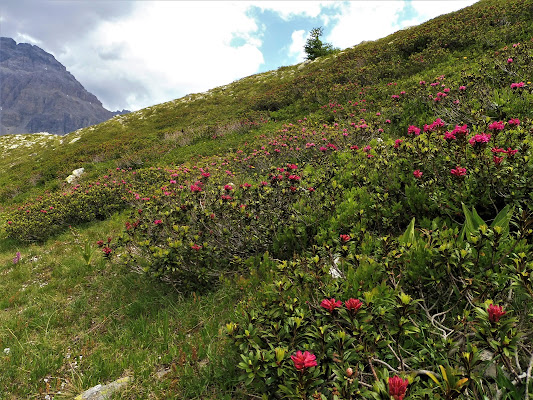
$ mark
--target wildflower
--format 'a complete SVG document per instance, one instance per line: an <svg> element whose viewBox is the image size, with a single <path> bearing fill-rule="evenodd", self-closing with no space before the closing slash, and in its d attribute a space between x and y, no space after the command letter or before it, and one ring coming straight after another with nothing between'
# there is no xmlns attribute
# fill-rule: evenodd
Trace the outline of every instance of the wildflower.
<svg viewBox="0 0 533 400"><path fill-rule="evenodd" d="M513 150L509 147L505 152L508 156L512 156L518 152L518 149Z"/></svg>
<svg viewBox="0 0 533 400"><path fill-rule="evenodd" d="M503 157L493 156L493 161L495 165L499 165L503 160Z"/></svg>
<svg viewBox="0 0 533 400"><path fill-rule="evenodd" d="M402 139L399 139L395 140L394 148L398 148L403 141Z"/></svg>
<svg viewBox="0 0 533 400"><path fill-rule="evenodd" d="M423 86L424 84L425 86L426 82L422 80L420 82L419 80L419 85Z"/></svg>
<svg viewBox="0 0 533 400"><path fill-rule="evenodd" d="M102 250L104 254L104 258L105 257L107 258L111 256L112 250L112 249L108 247L104 247Z"/></svg>
<svg viewBox="0 0 533 400"><path fill-rule="evenodd" d="M504 129L505 125L503 121L495 121L488 126L488 129L498 132Z"/></svg>
<svg viewBox="0 0 533 400"><path fill-rule="evenodd" d="M12 261L13 261L13 264L17 264L20 261L21 257L21 253L19 252L17 252L15 257L14 257Z"/></svg>
<svg viewBox="0 0 533 400"><path fill-rule="evenodd" d="M469 131L466 124L465 124L461 126L457 125L455 127L452 131L452 134L457 135L462 135L466 136L469 132Z"/></svg>
<svg viewBox="0 0 533 400"><path fill-rule="evenodd" d="M463 85L459 87L459 90L462 91L466 90L466 86Z"/></svg>
<svg viewBox="0 0 533 400"><path fill-rule="evenodd" d="M491 304L487 309L488 313L489 321L493 323L497 323L503 315L507 314L503 310L502 306Z"/></svg>
<svg viewBox="0 0 533 400"><path fill-rule="evenodd" d="M199 251L202 247L202 246L195 244L193 245L191 245L191 249L196 250L194 251Z"/></svg>
<svg viewBox="0 0 533 400"><path fill-rule="evenodd" d="M478 146L488 143L490 140L491 136L490 134L480 133L482 134L477 134L468 140L470 144L475 147L480 147Z"/></svg>
<svg viewBox="0 0 533 400"><path fill-rule="evenodd" d="M444 135L444 139L447 141L456 140L456 137L453 132L450 132L446 131Z"/></svg>
<svg viewBox="0 0 533 400"><path fill-rule="evenodd" d="M99 246L97 247L103 247L104 243L104 241L102 240L100 240L95 243Z"/></svg>
<svg viewBox="0 0 533 400"><path fill-rule="evenodd" d="M350 367L349 366L346 370L346 375L349 379L353 374L353 369Z"/></svg>
<svg viewBox="0 0 533 400"><path fill-rule="evenodd" d="M301 351L297 351L295 355L291 355L291 358L294 363L295 368L299 371L303 371L307 368L317 366L316 359L315 355L307 351L303 353Z"/></svg>
<svg viewBox="0 0 533 400"><path fill-rule="evenodd" d="M420 130L421 129L413 125L410 125L408 128L408 134L414 134L416 136L420 135Z"/></svg>
<svg viewBox="0 0 533 400"><path fill-rule="evenodd" d="M353 314L357 313L360 308L362 307L362 303L359 299L351 298L345 302L345 305L348 311L352 312Z"/></svg>
<svg viewBox="0 0 533 400"><path fill-rule="evenodd" d="M391 98L395 100L399 99L401 97L398 95L392 95Z"/></svg>
<svg viewBox="0 0 533 400"><path fill-rule="evenodd" d="M351 239L350 235L345 234L341 234L340 237L341 241L343 242L347 242Z"/></svg>
<svg viewBox="0 0 533 400"><path fill-rule="evenodd" d="M466 168L464 168L459 166L455 167L457 168L451 169L450 173L455 176L459 177L467 175L466 174Z"/></svg>
<svg viewBox="0 0 533 400"><path fill-rule="evenodd" d="M229 191L233 190L233 187L230 185L228 184L224 186L224 190Z"/></svg>
<svg viewBox="0 0 533 400"><path fill-rule="evenodd" d="M323 299L320 305L331 313L337 308L342 306L342 302L340 300L338 301L335 300L335 298L331 298L331 299Z"/></svg>
<svg viewBox="0 0 533 400"><path fill-rule="evenodd" d="M395 376L388 379L389 389L389 395L393 397L394 400L403 400L405 396L407 389L408 384L408 380L406 378L405 380L397 376Z"/></svg>
<svg viewBox="0 0 533 400"><path fill-rule="evenodd" d="M210 173L208 172L203 172L201 175L206 178L210 177Z"/></svg>
<svg viewBox="0 0 533 400"><path fill-rule="evenodd" d="M200 186L196 184L192 184L190 187L191 192L195 193L196 192L201 192L202 190L201 186Z"/></svg>
<svg viewBox="0 0 533 400"><path fill-rule="evenodd" d="M413 176L414 174L415 178L421 178L423 174L418 168L417 170L414 170L413 172Z"/></svg>
<svg viewBox="0 0 533 400"><path fill-rule="evenodd" d="M520 124L520 120L517 118L513 118L515 119L510 119L508 122L509 125L512 126L518 126Z"/></svg>
<svg viewBox="0 0 533 400"><path fill-rule="evenodd" d="M524 87L524 82L521 82L517 83L511 83L511 86L510 84L511 89L520 88Z"/></svg>
<svg viewBox="0 0 533 400"><path fill-rule="evenodd" d="M158 219L159 220L154 220L154 224L157 225L162 224L162 220Z"/></svg>

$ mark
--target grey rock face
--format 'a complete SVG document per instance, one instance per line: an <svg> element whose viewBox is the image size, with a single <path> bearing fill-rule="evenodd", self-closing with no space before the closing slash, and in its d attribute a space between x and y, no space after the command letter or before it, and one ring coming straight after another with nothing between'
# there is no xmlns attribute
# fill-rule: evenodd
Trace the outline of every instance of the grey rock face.
<svg viewBox="0 0 533 400"><path fill-rule="evenodd" d="M2 37L0 41L0 135L8 134L45 132L57 134L65 134L77 129L102 122L117 114L105 109L97 98L86 90L53 56L36 46L24 43L17 44L13 39Z"/></svg>

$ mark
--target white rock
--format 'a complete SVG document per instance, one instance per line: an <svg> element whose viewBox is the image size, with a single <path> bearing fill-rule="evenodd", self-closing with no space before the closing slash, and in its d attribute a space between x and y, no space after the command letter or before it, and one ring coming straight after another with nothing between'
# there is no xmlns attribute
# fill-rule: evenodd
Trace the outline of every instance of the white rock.
<svg viewBox="0 0 533 400"><path fill-rule="evenodd" d="M75 400L106 400L111 398L114 393L125 386L132 381L133 377L125 377L117 380L106 385L97 385L91 388L79 395L75 397Z"/></svg>

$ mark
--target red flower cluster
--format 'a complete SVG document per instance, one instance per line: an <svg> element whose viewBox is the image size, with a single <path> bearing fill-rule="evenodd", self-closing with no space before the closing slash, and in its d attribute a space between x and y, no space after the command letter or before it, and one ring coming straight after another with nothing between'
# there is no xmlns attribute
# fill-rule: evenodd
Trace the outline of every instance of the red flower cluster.
<svg viewBox="0 0 533 400"><path fill-rule="evenodd" d="M341 241L345 243L346 242L347 242L351 239L350 235L345 234L341 234L340 237Z"/></svg>
<svg viewBox="0 0 533 400"><path fill-rule="evenodd" d="M301 351L297 351L295 355L291 355L291 358L294 363L295 368L299 371L303 371L304 369L312 367L317 366L316 359L315 355L307 351L303 353Z"/></svg>
<svg viewBox="0 0 533 400"><path fill-rule="evenodd" d="M505 127L505 125L503 121L495 121L488 126L488 130L489 129L493 131L502 131Z"/></svg>
<svg viewBox="0 0 533 400"><path fill-rule="evenodd" d="M362 307L362 303L359 299L351 298L344 303L347 309L347 310L354 314L358 312L358 310Z"/></svg>
<svg viewBox="0 0 533 400"><path fill-rule="evenodd" d="M459 166L455 167L457 168L451 169L450 173L455 176L459 177L467 175L466 174L466 168L464 168Z"/></svg>
<svg viewBox="0 0 533 400"><path fill-rule="evenodd" d="M503 315L507 313L503 310L502 306L491 304L487 309L488 313L489 321L493 323L497 323Z"/></svg>
<svg viewBox="0 0 533 400"><path fill-rule="evenodd" d="M407 389L408 384L408 380L406 378L405 380L397 376L395 376L388 379L389 389L389 395L393 397L396 400L403 400L405 396Z"/></svg>
<svg viewBox="0 0 533 400"><path fill-rule="evenodd" d="M491 136L490 134L480 133L482 134L477 134L468 140L470 144L475 147L488 143L490 140Z"/></svg>
<svg viewBox="0 0 533 400"><path fill-rule="evenodd" d="M338 301L335 300L335 298L331 298L331 299L323 299L320 305L331 313L337 308L341 307L342 306L342 302L340 300Z"/></svg>
<svg viewBox="0 0 533 400"><path fill-rule="evenodd" d="M415 171L414 169L413 174L417 179L422 177L423 173L424 172L422 172L418 169L416 170Z"/></svg>

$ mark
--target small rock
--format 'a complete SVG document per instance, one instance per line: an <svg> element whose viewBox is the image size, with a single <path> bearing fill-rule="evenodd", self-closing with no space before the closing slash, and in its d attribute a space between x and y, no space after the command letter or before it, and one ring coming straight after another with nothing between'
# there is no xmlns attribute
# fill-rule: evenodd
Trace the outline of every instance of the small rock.
<svg viewBox="0 0 533 400"><path fill-rule="evenodd" d="M79 395L75 397L75 400L106 400L110 398L117 391L125 386L132 381L133 377L124 377L105 385L100 384L95 386L91 388Z"/></svg>

